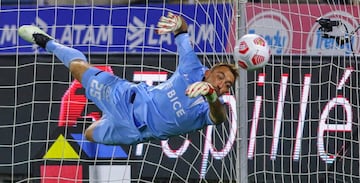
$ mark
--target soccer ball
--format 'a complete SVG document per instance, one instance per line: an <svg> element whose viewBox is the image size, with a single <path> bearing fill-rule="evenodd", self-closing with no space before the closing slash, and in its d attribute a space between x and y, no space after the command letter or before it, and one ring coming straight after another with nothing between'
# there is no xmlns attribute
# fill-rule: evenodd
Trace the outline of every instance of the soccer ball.
<svg viewBox="0 0 360 183"><path fill-rule="evenodd" d="M264 38L259 35L255 34L247 34L243 36L236 42L236 47L235 45L233 55L235 62L237 62L240 67L247 70L255 70L265 66L268 62L270 58L270 48L268 44Z"/></svg>

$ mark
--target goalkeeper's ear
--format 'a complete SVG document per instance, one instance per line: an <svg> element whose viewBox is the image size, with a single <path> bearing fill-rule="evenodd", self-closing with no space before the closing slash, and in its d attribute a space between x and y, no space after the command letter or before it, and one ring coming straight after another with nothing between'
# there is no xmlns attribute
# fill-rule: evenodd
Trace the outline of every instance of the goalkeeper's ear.
<svg viewBox="0 0 360 183"><path fill-rule="evenodd" d="M207 69L209 70L206 70L204 74L203 81L209 82L208 81L207 79L209 78L209 77L212 71L210 70L212 69Z"/></svg>
<svg viewBox="0 0 360 183"><path fill-rule="evenodd" d="M188 31L188 26L186 22L183 17L179 15L179 17L182 22L180 28L174 31L174 35L177 36L179 34L183 33L187 33Z"/></svg>

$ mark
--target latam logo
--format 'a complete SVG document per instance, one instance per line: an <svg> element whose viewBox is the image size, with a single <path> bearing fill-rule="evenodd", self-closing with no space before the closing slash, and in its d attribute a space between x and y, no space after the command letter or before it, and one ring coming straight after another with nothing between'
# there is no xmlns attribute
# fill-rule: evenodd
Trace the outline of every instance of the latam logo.
<svg viewBox="0 0 360 183"><path fill-rule="evenodd" d="M78 24L51 24L46 18L34 17L35 20L30 23L36 25L53 37L56 38L59 43L67 45L71 45L75 48L86 53L91 47L91 52L121 52L125 51L134 52L157 52L162 49L166 52L176 52L175 37L171 34L159 35L155 33L157 21L151 20L145 20L138 16L134 15L129 18L128 25L121 28L111 25L109 25L105 20L104 24L98 25L90 25L85 22L75 21ZM201 22L197 25L193 24L189 24L188 31L194 44L199 46L193 49L198 52L224 52L224 46L227 43L220 41L225 34L218 35L217 32L227 32L227 30L221 28L217 28L214 24L206 22ZM9 48L6 52L10 52L17 43L18 38L16 24L5 24L1 27L0 23L0 45L5 48ZM27 45L27 48L21 48L18 52L31 52L36 51L45 52L45 50L38 50L36 45L30 48L29 44L22 40L19 40L21 45Z"/></svg>
<svg viewBox="0 0 360 183"><path fill-rule="evenodd" d="M145 19L144 21L135 15L129 23L127 34L127 39L129 43L128 48L129 46L129 51L135 52L136 48L140 48L145 45L156 48L157 47L161 47L164 45L174 45L175 40L173 35L169 34L160 35L156 34L156 24L152 24L147 27ZM205 42L211 45L214 45L216 41L215 37L216 29L214 25L210 23L206 24L203 23L196 27L192 24L188 24L188 31L191 37L191 41L192 39L196 45L202 45L201 43ZM195 33L195 29L198 31Z"/></svg>

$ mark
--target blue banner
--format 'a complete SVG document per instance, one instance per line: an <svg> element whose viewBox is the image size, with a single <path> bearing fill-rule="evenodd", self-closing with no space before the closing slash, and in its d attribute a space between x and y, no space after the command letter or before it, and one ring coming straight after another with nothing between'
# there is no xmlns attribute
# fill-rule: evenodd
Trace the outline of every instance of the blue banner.
<svg viewBox="0 0 360 183"><path fill-rule="evenodd" d="M34 47L18 37L17 32L18 27L22 25L29 24L37 25L60 42L66 45L71 46L84 52L99 53L109 52L116 53L121 53L128 52L132 53L151 52L175 52L174 36L170 34L160 36L155 33L156 24L162 15L166 15L168 11L178 14L182 14L188 23L190 34L195 45L195 52L218 52L222 53L226 52L226 48L229 38L230 23L232 19L232 10L228 4L210 5L171 5L156 4L147 6L102 6L92 7L84 6L38 7L34 6L16 7L1 7L0 18L0 54L19 52L17 53L34 53Z"/></svg>

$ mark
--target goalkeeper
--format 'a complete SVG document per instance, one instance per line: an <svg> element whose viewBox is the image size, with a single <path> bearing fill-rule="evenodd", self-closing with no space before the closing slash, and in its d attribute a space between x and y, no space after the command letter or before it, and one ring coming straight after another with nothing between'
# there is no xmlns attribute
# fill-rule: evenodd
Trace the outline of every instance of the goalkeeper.
<svg viewBox="0 0 360 183"><path fill-rule="evenodd" d="M84 55L78 50L59 44L51 37L37 27L29 25L21 26L18 31L20 36L27 41L38 45L56 56L70 71L74 78L80 82L85 89L87 98L94 102L103 114L100 120L93 123L85 130L85 137L90 141L105 144L135 144L154 139L166 140L170 137L195 131L201 129L207 125L220 124L226 120L226 111L218 97L228 92L238 75L237 69L231 64L220 63L209 69L201 64L190 43L187 24L181 16L170 13L166 16L160 17L157 30L158 34L174 33L179 55L179 62L178 67L172 76L166 81L156 86L148 86L144 83L137 84L133 83L91 66Z"/></svg>

